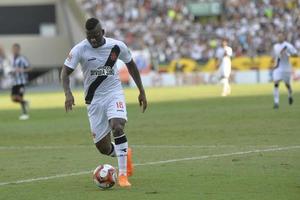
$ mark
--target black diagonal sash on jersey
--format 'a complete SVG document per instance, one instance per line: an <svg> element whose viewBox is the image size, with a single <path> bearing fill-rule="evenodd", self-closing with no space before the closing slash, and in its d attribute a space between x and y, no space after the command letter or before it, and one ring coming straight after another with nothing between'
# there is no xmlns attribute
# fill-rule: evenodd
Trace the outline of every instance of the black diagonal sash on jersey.
<svg viewBox="0 0 300 200"><path fill-rule="evenodd" d="M85 98L85 102L86 104L90 104L92 102L94 95L94 94L96 90L99 86L108 76L107 75L105 76L98 76L90 85L88 89L88 90L87 94ZM111 50L111 51L104 66L109 66L111 69L115 64L116 62L120 52L120 50L119 46L115 45Z"/></svg>

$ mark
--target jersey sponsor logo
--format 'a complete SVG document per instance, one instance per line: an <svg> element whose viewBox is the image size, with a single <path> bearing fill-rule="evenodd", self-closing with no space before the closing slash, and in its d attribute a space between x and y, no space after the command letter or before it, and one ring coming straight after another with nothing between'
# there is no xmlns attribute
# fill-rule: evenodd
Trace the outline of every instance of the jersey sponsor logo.
<svg viewBox="0 0 300 200"><path fill-rule="evenodd" d="M91 76L105 76L114 75L114 71L111 67L107 66L103 66L105 67L100 67L95 70L91 70L90 72Z"/></svg>
<svg viewBox="0 0 300 200"><path fill-rule="evenodd" d="M100 72L96 79L91 83L88 89L85 99L86 104L90 104L91 103L94 96L96 90L99 86L108 76L109 75L100 75L103 73L101 72ZM106 73L110 73L113 71L111 71L113 67L115 64L118 57L120 53L120 49L119 46L115 45L111 50L111 51L103 68L104 69L106 69L106 72L103 72L104 74ZM107 71L107 67L109 67L111 70ZM94 72L94 73L98 74L95 72ZM116 60L113 60L114 59Z"/></svg>

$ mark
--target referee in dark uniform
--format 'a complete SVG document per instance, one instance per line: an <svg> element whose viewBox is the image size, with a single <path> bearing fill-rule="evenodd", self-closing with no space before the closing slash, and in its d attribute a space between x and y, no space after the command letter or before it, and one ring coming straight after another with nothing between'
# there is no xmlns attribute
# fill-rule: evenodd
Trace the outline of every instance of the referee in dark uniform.
<svg viewBox="0 0 300 200"><path fill-rule="evenodd" d="M11 98L13 102L20 103L22 109L22 113L19 118L21 120L25 120L29 119L28 108L28 101L24 100L25 86L27 84L28 80L28 75L27 73L31 70L30 65L28 61L25 57L20 54L21 48L19 44L15 43L12 47L13 58L12 65L13 70L12 70L11 74L13 78L13 85L11 93Z"/></svg>

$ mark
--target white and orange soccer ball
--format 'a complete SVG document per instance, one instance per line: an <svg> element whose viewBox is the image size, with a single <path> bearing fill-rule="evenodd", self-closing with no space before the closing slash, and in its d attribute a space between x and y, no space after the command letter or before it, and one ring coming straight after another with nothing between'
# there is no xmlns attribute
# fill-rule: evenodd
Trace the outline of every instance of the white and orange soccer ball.
<svg viewBox="0 0 300 200"><path fill-rule="evenodd" d="M108 189L114 186L117 180L117 173L116 169L112 166L108 164L102 164L104 165L100 165L94 170L93 174L93 178L94 182L99 188L104 189Z"/></svg>

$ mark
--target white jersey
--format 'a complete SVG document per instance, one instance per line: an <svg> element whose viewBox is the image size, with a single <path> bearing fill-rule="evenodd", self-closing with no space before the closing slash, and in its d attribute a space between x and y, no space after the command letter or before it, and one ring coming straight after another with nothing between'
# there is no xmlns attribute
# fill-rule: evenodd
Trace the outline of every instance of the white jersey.
<svg viewBox="0 0 300 200"><path fill-rule="evenodd" d="M123 93L121 82L118 75L118 71L116 65L117 58L121 60L125 63L129 63L132 58L131 54L127 46L123 42L110 38L105 38L105 44L97 48L93 48L86 38L82 41L72 48L67 59L65 60L64 65L70 68L75 69L79 63L81 64L84 80L85 99L87 104L91 104L93 99L93 102L101 101L104 97L112 93Z"/></svg>
<svg viewBox="0 0 300 200"><path fill-rule="evenodd" d="M290 72L292 71L292 67L289 61L289 56L297 53L297 51L293 45L285 41L285 42L275 44L273 50L274 57L276 62L276 66L275 64L276 71L283 72ZM284 50L282 53L280 52L283 50Z"/></svg>
<svg viewBox="0 0 300 200"><path fill-rule="evenodd" d="M232 48L228 46L224 47L219 47L216 52L216 56L219 61L220 65L219 66L219 71L221 74L221 76L228 77L229 77L231 70L231 58L233 51L232 53ZM226 55L225 53L226 51Z"/></svg>

